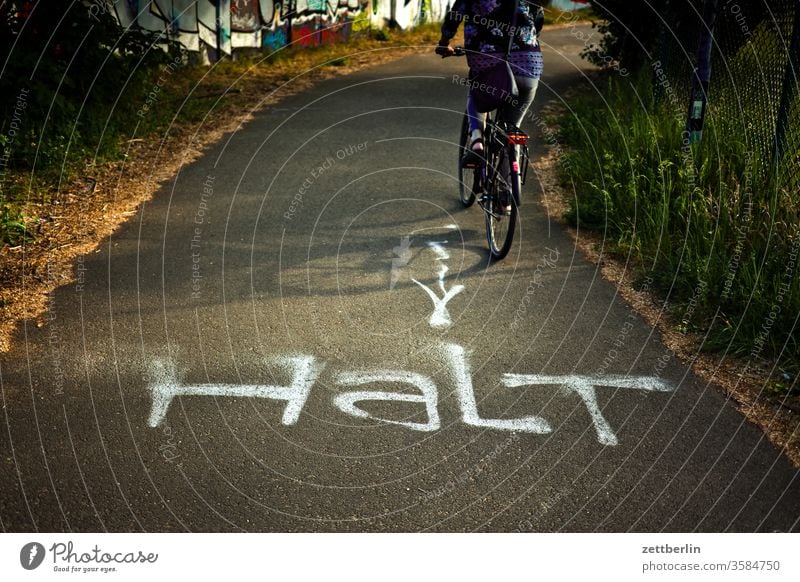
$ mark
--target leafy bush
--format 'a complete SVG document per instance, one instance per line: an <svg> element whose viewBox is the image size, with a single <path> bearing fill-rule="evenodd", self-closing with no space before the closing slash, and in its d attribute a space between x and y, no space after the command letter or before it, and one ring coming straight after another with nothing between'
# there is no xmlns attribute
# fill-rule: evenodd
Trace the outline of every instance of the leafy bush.
<svg viewBox="0 0 800 582"><path fill-rule="evenodd" d="M647 53L654 47L658 36L660 21L657 12L660 3L640 2L632 2L628 0L591 0L590 4L595 15L602 20L594 25L603 36L600 44L589 47L583 54L593 63L602 66L611 59L618 61L627 68L636 68L645 62ZM673 0L673 3L686 4L689 0Z"/></svg>
<svg viewBox="0 0 800 582"><path fill-rule="evenodd" d="M32 2L10 1L0 3L0 54L8 55L0 80L0 151L3 160L0 169L0 243L18 242L27 235L15 199L15 193L5 178L8 171L29 171L35 183L56 184L84 166L89 160L117 155L119 135L132 131L136 124L136 113L162 64L168 61L176 49L172 44L161 42L156 46L157 36L136 30L125 31L110 14L82 2L53 6L41 1L34 6Z"/></svg>
<svg viewBox="0 0 800 582"><path fill-rule="evenodd" d="M5 2L0 5L0 54L10 55L0 81L0 119L11 120L22 96L26 102L20 128L11 147L10 167L35 170L37 174L59 174L90 156L113 153L119 132L130 130L137 110L159 66L170 58L167 52L153 45L157 37L137 30L125 31L109 13L95 10L81 2L72 3L63 10L37 4L35 8L27 2Z"/></svg>
<svg viewBox="0 0 800 582"><path fill-rule="evenodd" d="M0 245L8 243L14 245L26 239L28 235L24 222L24 218L19 211L12 206L3 203L0 207Z"/></svg>
<svg viewBox="0 0 800 582"><path fill-rule="evenodd" d="M389 33L385 28L376 29L373 35L373 38L378 41L389 41L390 37Z"/></svg>

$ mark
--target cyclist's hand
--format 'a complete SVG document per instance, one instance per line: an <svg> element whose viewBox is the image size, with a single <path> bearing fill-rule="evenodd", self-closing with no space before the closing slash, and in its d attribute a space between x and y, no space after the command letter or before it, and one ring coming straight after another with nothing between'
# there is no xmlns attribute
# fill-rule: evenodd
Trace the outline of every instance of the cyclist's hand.
<svg viewBox="0 0 800 582"><path fill-rule="evenodd" d="M455 52L453 48L448 43L444 44L440 40L440 44L436 47L435 52L443 58L445 58L453 56Z"/></svg>

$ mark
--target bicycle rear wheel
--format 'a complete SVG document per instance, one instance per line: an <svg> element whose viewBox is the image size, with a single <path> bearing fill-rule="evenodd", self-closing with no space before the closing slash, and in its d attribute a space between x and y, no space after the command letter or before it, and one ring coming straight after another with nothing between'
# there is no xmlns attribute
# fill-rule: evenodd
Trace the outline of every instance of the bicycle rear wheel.
<svg viewBox="0 0 800 582"><path fill-rule="evenodd" d="M494 178L491 182L488 194L487 207L484 208L486 225L487 240L491 256L494 260L503 259L509 252L513 239L517 219L519 194L520 187L518 174L513 172L506 173L512 164L507 160L509 154L507 148L502 148L498 154L497 164L492 171ZM510 210L505 209L510 205Z"/></svg>
<svg viewBox="0 0 800 582"><path fill-rule="evenodd" d="M469 147L469 139L470 135L468 115L465 113L463 117L459 142L458 157L458 170L459 190L460 200L465 207L470 207L475 201L479 178L479 167L470 167L466 168L462 167L462 158Z"/></svg>

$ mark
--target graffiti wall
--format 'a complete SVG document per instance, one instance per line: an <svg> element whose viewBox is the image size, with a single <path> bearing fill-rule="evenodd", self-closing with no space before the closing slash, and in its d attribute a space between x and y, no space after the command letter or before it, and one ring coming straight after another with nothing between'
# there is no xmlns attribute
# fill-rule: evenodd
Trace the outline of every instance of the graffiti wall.
<svg viewBox="0 0 800 582"><path fill-rule="evenodd" d="M421 23L441 21L453 0L106 0L121 24L126 27L138 27L149 31L160 32L178 41L188 50L195 51L209 49L230 55L233 49L247 47L276 49L290 44L311 45L337 42L348 39L351 34L374 27L393 25L406 29Z"/></svg>

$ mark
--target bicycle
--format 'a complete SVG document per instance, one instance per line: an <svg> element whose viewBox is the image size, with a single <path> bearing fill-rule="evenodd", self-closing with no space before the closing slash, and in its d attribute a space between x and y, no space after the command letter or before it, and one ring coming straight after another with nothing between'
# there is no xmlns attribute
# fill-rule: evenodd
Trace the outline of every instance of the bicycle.
<svg viewBox="0 0 800 582"><path fill-rule="evenodd" d="M487 114L484 136L484 154L480 163L464 166L462 162L463 155L470 147L469 119L466 111L463 117L459 145L458 173L460 198L463 205L468 208L477 200L485 215L487 239L491 257L495 260L503 259L509 251L513 240L521 199L521 189L527 178L528 154L527 142L530 137L518 127L497 119L498 111ZM454 47L454 56L465 56L467 51L462 47Z"/></svg>

